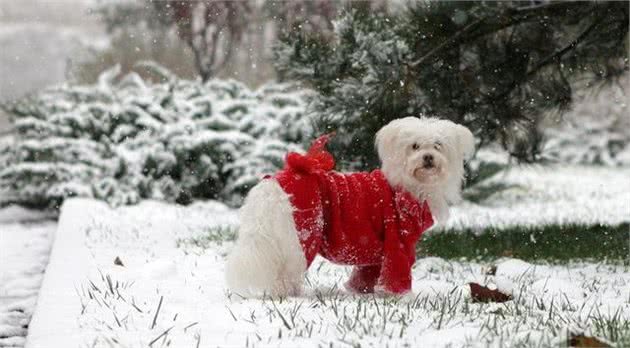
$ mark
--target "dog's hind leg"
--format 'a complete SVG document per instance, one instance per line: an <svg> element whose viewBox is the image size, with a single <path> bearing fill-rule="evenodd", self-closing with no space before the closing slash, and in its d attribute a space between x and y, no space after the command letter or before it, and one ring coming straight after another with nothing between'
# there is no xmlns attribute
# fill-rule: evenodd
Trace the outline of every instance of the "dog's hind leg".
<svg viewBox="0 0 630 348"><path fill-rule="evenodd" d="M274 179L266 179L253 188L246 199L241 211L241 223L236 244L228 258L226 268L226 278L229 289L233 292L245 297L256 297L265 295L278 296L286 296L297 295L301 292L306 268L306 260L298 238L289 197Z"/></svg>
<svg viewBox="0 0 630 348"><path fill-rule="evenodd" d="M356 266L354 267L349 280L345 284L346 289L353 292L365 294L366 293L373 293L379 277L381 269L381 265L369 265L367 266Z"/></svg>

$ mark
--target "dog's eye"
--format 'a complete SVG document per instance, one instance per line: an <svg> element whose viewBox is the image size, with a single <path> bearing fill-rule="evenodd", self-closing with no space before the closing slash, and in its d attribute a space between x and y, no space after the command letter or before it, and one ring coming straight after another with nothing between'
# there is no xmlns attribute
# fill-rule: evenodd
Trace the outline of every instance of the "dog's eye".
<svg viewBox="0 0 630 348"><path fill-rule="evenodd" d="M414 150L418 150L420 147L418 143L413 143L412 145L412 149Z"/></svg>
<svg viewBox="0 0 630 348"><path fill-rule="evenodd" d="M434 147L436 150L440 150L442 146L442 143L440 142L436 142L434 143Z"/></svg>

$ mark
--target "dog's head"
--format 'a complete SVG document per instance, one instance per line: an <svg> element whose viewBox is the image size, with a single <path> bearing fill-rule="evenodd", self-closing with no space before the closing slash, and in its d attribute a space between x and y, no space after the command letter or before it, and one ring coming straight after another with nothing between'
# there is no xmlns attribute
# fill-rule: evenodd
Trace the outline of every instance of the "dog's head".
<svg viewBox="0 0 630 348"><path fill-rule="evenodd" d="M460 198L461 183L464 175L463 161L470 158L474 151L474 138L469 129L450 121L433 118L406 117L392 121L381 129L376 135L376 147L382 163L382 171L392 186L400 186L421 198L428 200L433 210L446 209L445 203L457 202ZM447 215L437 214L442 216L443 221Z"/></svg>

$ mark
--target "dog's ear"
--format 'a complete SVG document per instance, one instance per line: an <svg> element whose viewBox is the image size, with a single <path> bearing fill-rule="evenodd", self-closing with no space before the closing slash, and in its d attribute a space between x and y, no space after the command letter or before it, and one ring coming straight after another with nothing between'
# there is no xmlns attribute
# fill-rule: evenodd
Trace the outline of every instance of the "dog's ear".
<svg viewBox="0 0 630 348"><path fill-rule="evenodd" d="M398 120L394 120L382 128L376 133L375 140L375 146L379 157L382 162L388 158L394 153L395 141L399 133L400 129L400 125Z"/></svg>
<svg viewBox="0 0 630 348"><path fill-rule="evenodd" d="M474 137L471 131L466 127L455 123L455 130L457 138L458 150L463 156L464 160L470 159L474 153L475 147L475 142Z"/></svg>

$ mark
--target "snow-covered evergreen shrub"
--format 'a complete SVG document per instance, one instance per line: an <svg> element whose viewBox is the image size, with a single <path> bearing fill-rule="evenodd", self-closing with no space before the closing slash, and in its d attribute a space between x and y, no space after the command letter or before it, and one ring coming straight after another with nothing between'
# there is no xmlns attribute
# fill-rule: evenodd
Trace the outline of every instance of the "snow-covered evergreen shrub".
<svg viewBox="0 0 630 348"><path fill-rule="evenodd" d="M559 125L546 128L544 132L547 139L545 155L552 160L566 163L579 164L591 164L615 166L630 166L630 117L628 111L628 92L627 87L630 80L630 74L625 74L621 80L619 85L613 84L598 92L591 95L580 95L571 110L564 116Z"/></svg>
<svg viewBox="0 0 630 348"><path fill-rule="evenodd" d="M120 78L118 68L103 72L96 85L78 86L66 85L50 89L6 107L12 116L15 137L0 158L0 204L13 203L35 206L54 206L68 196L96 197L115 205L133 203L142 198L152 198L185 203L196 198L212 198L238 204L243 195L263 174L276 170L288 150L298 150L311 135L310 122L304 113L311 93L285 84L272 84L253 91L238 82L230 80L212 80L206 83L178 79L161 67L150 65L151 69L161 78L161 83L149 83L133 73Z"/></svg>

